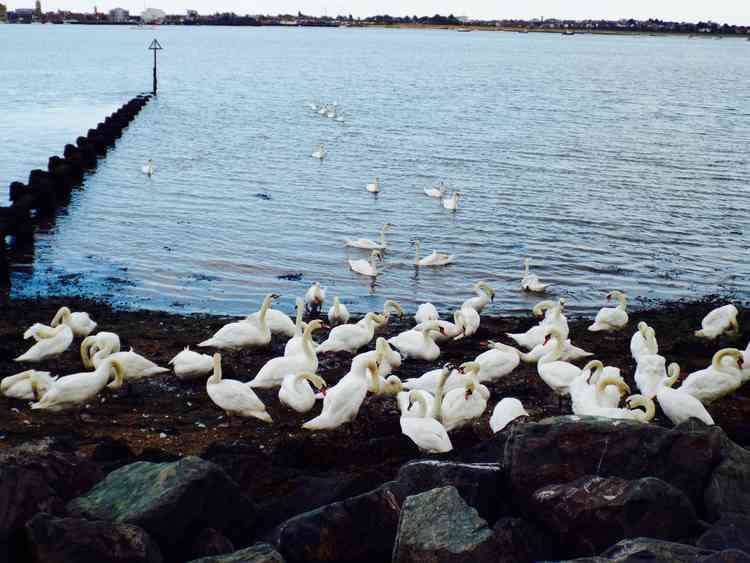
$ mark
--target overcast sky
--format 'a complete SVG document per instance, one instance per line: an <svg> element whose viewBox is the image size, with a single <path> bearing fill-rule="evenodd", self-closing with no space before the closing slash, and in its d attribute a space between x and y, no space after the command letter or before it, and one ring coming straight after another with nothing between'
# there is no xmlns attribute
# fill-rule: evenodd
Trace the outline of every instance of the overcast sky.
<svg viewBox="0 0 750 563"><path fill-rule="evenodd" d="M651 17L668 20L687 21L710 20L723 23L750 24L750 0L496 0L356 0L347 2L342 0L161 0L66 0L42 0L44 11L66 10L91 12L95 3L102 12L115 7L122 7L138 13L147 6L161 9L169 13L183 13L188 9L194 9L202 13L213 13L219 11L231 11L241 14L269 14L302 12L315 15L351 14L355 17L387 13L393 15L431 15L437 13L483 19L550 17L583 19L588 18L616 19L625 18L647 19ZM2 0L12 9L33 6L33 0Z"/></svg>

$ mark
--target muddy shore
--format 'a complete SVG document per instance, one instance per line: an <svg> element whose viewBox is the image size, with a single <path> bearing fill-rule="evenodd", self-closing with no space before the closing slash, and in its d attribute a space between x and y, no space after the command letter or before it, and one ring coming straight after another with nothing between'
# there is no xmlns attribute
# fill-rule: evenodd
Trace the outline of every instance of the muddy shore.
<svg viewBox="0 0 750 563"><path fill-rule="evenodd" d="M252 419L231 425L207 397L204 382L184 383L170 373L133 385L132 392L106 393L86 408L80 422L71 414L31 411L26 403L0 398L0 449L47 437L63 438L102 464L105 471L136 460L163 461L194 454L219 463L259 501L273 502L277 495L294 489L301 480L317 479L327 487L341 475L346 475L334 496L343 498L364 491L392 478L400 466L408 460L424 457L400 432L396 399L368 396L353 426L330 432L309 432L299 427L319 412L320 406L303 416L281 406L276 391L258 390L275 422L271 425ZM130 347L163 366L186 345L194 346L229 321L229 317L202 315L183 316L161 312L116 310L102 302L67 298L52 298L37 300L7 300L0 302L0 375L6 376L24 369L12 360L28 348L21 332L35 321L49 322L60 305L89 312L100 329L119 333L124 350ZM645 320L656 329L661 355L680 364L683 376L708 365L715 350L729 345L744 349L750 338L750 313L742 312L739 320L742 332L738 338L706 342L692 336L704 314L727 299L711 299L699 302L666 304L630 313L630 329L607 336L586 331L590 319L570 319L571 339L606 364L618 366L633 389L634 364L629 351L629 339L638 321ZM522 364L513 374L488 386L493 394L485 415L469 427L451 434L457 456L491 436L488 419L497 400L510 396L520 399L534 420L567 413L537 375L535 366ZM513 344L503 333L524 331L536 323L530 314L526 317L483 317L480 331L469 339L444 345L440 362L465 362L484 350L480 343L489 339ZM750 385L707 408L715 420L735 442L746 446L750 440ZM276 338L268 349L223 354L224 377L249 380L268 359L283 354L284 341ZM321 354L319 372L331 386L349 369L349 354ZM83 371L76 341L60 360L39 366L60 375ZM403 379L419 375L436 364L406 360L398 374ZM389 336L414 323L393 321L383 334ZM672 425L659 413L653 423L668 426ZM316 335L320 341L327 331ZM294 513L293 507L281 512Z"/></svg>

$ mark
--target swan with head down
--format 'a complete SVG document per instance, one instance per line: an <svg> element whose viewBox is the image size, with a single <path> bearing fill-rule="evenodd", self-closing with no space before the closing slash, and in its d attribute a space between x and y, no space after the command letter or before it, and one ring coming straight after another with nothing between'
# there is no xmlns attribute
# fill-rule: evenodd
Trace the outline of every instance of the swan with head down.
<svg viewBox="0 0 750 563"><path fill-rule="evenodd" d="M247 319L226 324L215 333L211 338L200 343L198 347L213 347L219 349L238 350L244 348L267 346L271 340L271 332L266 320L268 310L272 301L279 298L279 294L271 293L265 297L257 319Z"/></svg>

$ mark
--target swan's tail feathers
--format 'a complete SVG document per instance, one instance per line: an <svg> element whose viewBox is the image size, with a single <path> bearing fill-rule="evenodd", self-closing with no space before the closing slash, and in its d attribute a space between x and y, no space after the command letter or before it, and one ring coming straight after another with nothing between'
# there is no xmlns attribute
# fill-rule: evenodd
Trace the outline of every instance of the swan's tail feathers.
<svg viewBox="0 0 750 563"><path fill-rule="evenodd" d="M323 421L322 416L318 416L303 424L302 427L304 429L311 430L315 430L324 429Z"/></svg>
<svg viewBox="0 0 750 563"><path fill-rule="evenodd" d="M607 329L607 325L598 322L594 322L593 324L588 327L588 331L593 332L603 331Z"/></svg>
<svg viewBox="0 0 750 563"><path fill-rule="evenodd" d="M508 337L513 340L519 345L523 345L521 341L522 341L525 334L513 333L505 333L507 337Z"/></svg>
<svg viewBox="0 0 750 563"><path fill-rule="evenodd" d="M148 370L147 375L148 376L153 376L168 372L171 370L168 368L166 368L158 366Z"/></svg>
<svg viewBox="0 0 750 563"><path fill-rule="evenodd" d="M214 338L210 338L198 344L198 347L213 347L220 348L219 344Z"/></svg>
<svg viewBox="0 0 750 563"><path fill-rule="evenodd" d="M14 359L15 362L31 362L35 361L33 357L30 356L29 352L27 352L22 355Z"/></svg>

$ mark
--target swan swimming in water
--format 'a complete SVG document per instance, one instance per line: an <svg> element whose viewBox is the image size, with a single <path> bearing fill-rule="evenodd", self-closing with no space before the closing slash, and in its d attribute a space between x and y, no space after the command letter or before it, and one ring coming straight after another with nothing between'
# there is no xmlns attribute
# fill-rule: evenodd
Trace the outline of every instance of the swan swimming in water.
<svg viewBox="0 0 750 563"><path fill-rule="evenodd" d="M532 292L541 293L546 291L552 284L545 284L540 281L538 276L530 273L529 267L530 265L530 258L524 258L524 275L521 282L521 289L528 292Z"/></svg>
<svg viewBox="0 0 750 563"><path fill-rule="evenodd" d="M443 253L438 253L437 251L433 250L431 254L425 257L420 259L420 254L421 242L416 239L415 244L416 250L414 263L416 267L425 266L431 267L444 266L453 263L455 259L455 255L451 255Z"/></svg>
<svg viewBox="0 0 750 563"><path fill-rule="evenodd" d="M73 332L74 336L83 337L87 337L96 328L97 323L93 321L88 313L84 312L73 312L67 307L63 305L57 312L52 321L50 326L54 328L60 324L65 324L69 326Z"/></svg>
<svg viewBox="0 0 750 563"><path fill-rule="evenodd" d="M376 277L379 273L376 264L376 260L380 260L382 263L382 253L378 250L372 250L369 260L362 259L354 260L349 259L348 262L351 270L358 274L370 277Z"/></svg>
<svg viewBox="0 0 750 563"><path fill-rule="evenodd" d="M626 311L627 298L625 294L617 290L613 290L607 296L608 301L615 297L620 303L615 307L607 307L600 309L596 316L594 323L587 328L592 332L602 331L609 332L620 330L626 326L628 322L628 315Z"/></svg>
<svg viewBox="0 0 750 563"><path fill-rule="evenodd" d="M319 144L317 148L313 152L311 156L317 159L322 160L324 159L326 155L326 151L323 144Z"/></svg>
<svg viewBox="0 0 750 563"><path fill-rule="evenodd" d="M213 357L213 373L206 383L207 393L212 402L226 413L230 420L232 416L253 417L268 423L273 422L266 410L266 407L251 388L246 384L237 380L222 379L221 354L215 353Z"/></svg>
<svg viewBox="0 0 750 563"><path fill-rule="evenodd" d="M346 240L345 246L350 247L368 250L384 250L387 246L385 239L385 233L388 232L393 225L389 223L385 223L381 229L380 234L380 242L378 243L370 239L365 239L363 238L351 240Z"/></svg>
<svg viewBox="0 0 750 563"><path fill-rule="evenodd" d="M152 177L155 171L155 168L152 160L150 158L142 168L142 172L149 177Z"/></svg>
<svg viewBox="0 0 750 563"><path fill-rule="evenodd" d="M701 323L702 329L695 332L696 336L713 340L724 333L739 334L739 325L737 320L738 310L734 305L730 304L715 309L706 315Z"/></svg>
<svg viewBox="0 0 750 563"><path fill-rule="evenodd" d="M380 191L379 186L379 178L375 176L374 182L366 185L366 190L371 193L377 193Z"/></svg>
<svg viewBox="0 0 750 563"><path fill-rule="evenodd" d="M448 210L455 211L458 209L458 204L460 195L460 192L453 192L452 197L442 199L442 204L444 208Z"/></svg>

